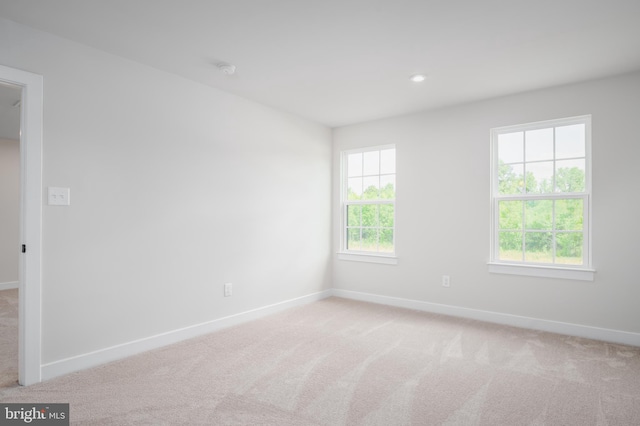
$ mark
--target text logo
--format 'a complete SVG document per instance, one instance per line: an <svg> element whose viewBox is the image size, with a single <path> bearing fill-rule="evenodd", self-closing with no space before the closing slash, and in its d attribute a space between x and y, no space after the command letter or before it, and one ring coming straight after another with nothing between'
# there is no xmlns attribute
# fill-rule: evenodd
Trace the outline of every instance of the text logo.
<svg viewBox="0 0 640 426"><path fill-rule="evenodd" d="M45 404L30 404L15 403L11 404L0 404L0 425L52 425L56 426L69 425L69 404L65 403Z"/></svg>

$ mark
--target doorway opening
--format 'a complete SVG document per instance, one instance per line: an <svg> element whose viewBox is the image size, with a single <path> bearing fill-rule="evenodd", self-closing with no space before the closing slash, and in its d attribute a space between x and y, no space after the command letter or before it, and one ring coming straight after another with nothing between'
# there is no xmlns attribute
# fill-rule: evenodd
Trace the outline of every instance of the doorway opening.
<svg viewBox="0 0 640 426"><path fill-rule="evenodd" d="M9 387L18 382L18 307L20 227L20 205L21 201L20 190L20 109L22 91L20 87L0 82L0 388Z"/></svg>
<svg viewBox="0 0 640 426"><path fill-rule="evenodd" d="M18 354L17 359L19 384L26 385L41 382L41 251L42 219L42 152L43 88L42 76L16 69L0 65L0 85L10 91L14 90L20 93L19 101L15 106L19 111L19 199L19 242L15 249L18 253Z"/></svg>

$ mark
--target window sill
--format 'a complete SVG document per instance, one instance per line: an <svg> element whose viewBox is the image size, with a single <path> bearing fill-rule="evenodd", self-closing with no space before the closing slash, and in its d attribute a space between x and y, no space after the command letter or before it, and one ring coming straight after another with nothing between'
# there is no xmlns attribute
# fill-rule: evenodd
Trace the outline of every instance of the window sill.
<svg viewBox="0 0 640 426"><path fill-rule="evenodd" d="M339 252L336 257L340 260L353 261L373 263L384 264L397 265L397 257L393 256L375 254L355 253Z"/></svg>
<svg viewBox="0 0 640 426"><path fill-rule="evenodd" d="M589 281L594 281L595 270L591 269L582 269L566 267L553 266L531 265L512 264L495 262L488 262L488 272L494 273L539 277L554 278Z"/></svg>

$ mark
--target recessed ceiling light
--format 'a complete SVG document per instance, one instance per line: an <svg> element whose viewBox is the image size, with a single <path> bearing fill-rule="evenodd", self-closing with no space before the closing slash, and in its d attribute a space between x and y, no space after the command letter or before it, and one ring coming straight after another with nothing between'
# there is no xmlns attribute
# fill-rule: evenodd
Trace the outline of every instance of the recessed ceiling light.
<svg viewBox="0 0 640 426"><path fill-rule="evenodd" d="M416 74L412 76L411 75L410 80L413 82L420 83L418 82L423 82L426 78L426 76L422 74Z"/></svg>

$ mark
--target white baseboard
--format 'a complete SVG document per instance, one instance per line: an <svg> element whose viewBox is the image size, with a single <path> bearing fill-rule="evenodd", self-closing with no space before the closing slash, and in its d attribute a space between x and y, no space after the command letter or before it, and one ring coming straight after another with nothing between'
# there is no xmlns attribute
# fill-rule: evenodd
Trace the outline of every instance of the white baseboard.
<svg viewBox="0 0 640 426"><path fill-rule="evenodd" d="M41 370L41 377L43 381L117 360L199 336L253 320L293 307L321 300L332 295L332 290L323 291L244 312L176 330L88 353L42 365Z"/></svg>
<svg viewBox="0 0 640 426"><path fill-rule="evenodd" d="M640 333L635 333L553 321L500 313L413 300L338 289L333 289L333 295L338 297L422 311L453 316L512 326L592 339L640 347Z"/></svg>
<svg viewBox="0 0 640 426"><path fill-rule="evenodd" d="M10 282L4 282L0 283L0 290L17 289L19 286L19 282L17 281L14 281Z"/></svg>

